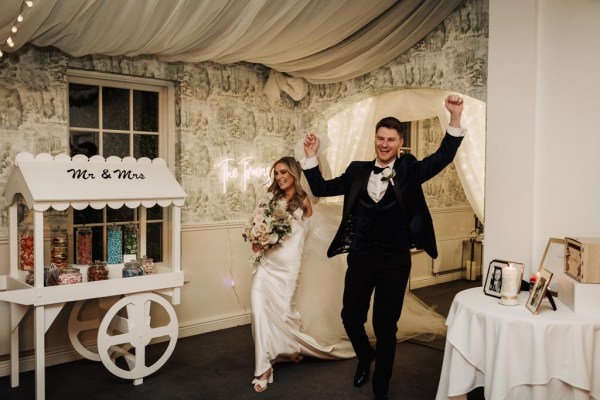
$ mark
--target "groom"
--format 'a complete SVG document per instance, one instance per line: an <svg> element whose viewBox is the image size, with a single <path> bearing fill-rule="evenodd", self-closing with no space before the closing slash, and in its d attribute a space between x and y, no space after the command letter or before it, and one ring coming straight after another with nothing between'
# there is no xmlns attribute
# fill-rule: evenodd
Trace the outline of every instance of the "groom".
<svg viewBox="0 0 600 400"><path fill-rule="evenodd" d="M388 117L378 122L375 129L376 161L353 161L341 176L325 181L319 169L316 155L320 140L313 134L308 134L304 141L305 158L301 163L313 194L318 197L344 195L342 222L327 252L328 257L348 252L343 300L342 321L358 358L358 364L353 383L356 388L368 382L371 362L376 361L372 383L375 399L386 399L395 355L397 323L400 317L411 266L410 248L422 248L433 258L437 257L436 241L432 221L421 186L451 163L466 131L460 127L463 108L463 98L451 94L445 100L445 105L451 116L447 132L437 151L419 162L412 154L398 155L403 139L401 123L396 118ZM373 291L373 326L376 339L376 349L371 347L364 327Z"/></svg>

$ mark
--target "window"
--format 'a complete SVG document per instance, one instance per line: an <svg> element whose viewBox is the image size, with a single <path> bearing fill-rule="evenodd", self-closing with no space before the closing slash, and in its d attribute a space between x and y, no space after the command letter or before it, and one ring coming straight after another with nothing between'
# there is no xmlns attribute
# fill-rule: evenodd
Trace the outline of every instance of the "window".
<svg viewBox="0 0 600 400"><path fill-rule="evenodd" d="M407 122L401 122L403 131L402 133L404 140L403 146L399 150L400 154L405 154L409 153L416 154L416 136L415 134L416 130L415 121L409 121Z"/></svg>
<svg viewBox="0 0 600 400"><path fill-rule="evenodd" d="M163 84L155 85L131 80L124 82L115 80L113 77L102 79L91 76L72 76L69 80L69 140L71 156L81 154L88 156L99 155L107 158L111 156L140 158L145 157L152 159L159 157L166 159L167 147L166 121L167 87ZM119 226L125 232L133 227L137 231L144 231L146 239L146 255L158 263L163 260L167 244L165 236L167 217L162 207L157 205L148 209L141 207L134 209L123 207L119 209L106 208L98 210L89 207L83 210L72 210L73 239L78 230L84 227L92 229L92 260L107 260L107 231L110 226ZM76 263L76 246L73 246L73 259ZM123 238L122 242L124 247L127 240Z"/></svg>

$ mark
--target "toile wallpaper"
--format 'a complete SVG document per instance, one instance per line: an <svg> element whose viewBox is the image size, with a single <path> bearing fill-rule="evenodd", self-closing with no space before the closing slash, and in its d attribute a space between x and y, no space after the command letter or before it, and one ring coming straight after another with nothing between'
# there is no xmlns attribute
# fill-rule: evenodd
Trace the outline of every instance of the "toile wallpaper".
<svg viewBox="0 0 600 400"><path fill-rule="evenodd" d="M425 38L410 50L376 71L352 80L334 84L309 85L309 95L297 102L282 93L280 103L272 107L261 90L270 72L266 66L247 63L223 65L210 62L198 63L174 63L162 62L150 56L131 57L105 56L70 57L52 48L25 47L0 59L0 189L2 193L15 156L19 152L59 154L68 151L68 107L67 78L69 69L75 69L170 80L175 84L176 175L189 196L183 210L182 222L187 225L244 220L254 207L256 198L264 193L268 172L273 162L281 156L292 155L294 146L308 130L325 132L328 118L346 106L367 97L389 91L410 88L436 88L452 90L485 101L487 82L488 0L465 0L459 8ZM467 203L454 168L450 167L424 187L430 206L436 208L463 206ZM427 153L440 139L433 134L436 120L419 122L419 152ZM7 228L7 209L0 206L0 236L5 237Z"/></svg>

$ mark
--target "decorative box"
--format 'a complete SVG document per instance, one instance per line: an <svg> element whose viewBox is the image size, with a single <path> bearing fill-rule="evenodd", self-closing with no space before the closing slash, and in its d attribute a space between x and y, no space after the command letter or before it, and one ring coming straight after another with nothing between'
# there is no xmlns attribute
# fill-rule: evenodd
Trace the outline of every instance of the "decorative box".
<svg viewBox="0 0 600 400"><path fill-rule="evenodd" d="M600 284L588 284L580 283L565 274L561 273L558 278L558 297L561 301L563 303L573 311L577 313L593 313L600 314Z"/></svg>
<svg viewBox="0 0 600 400"><path fill-rule="evenodd" d="M581 283L600 283L600 238L587 238L579 237L569 238L565 238L564 257L564 272Z"/></svg>

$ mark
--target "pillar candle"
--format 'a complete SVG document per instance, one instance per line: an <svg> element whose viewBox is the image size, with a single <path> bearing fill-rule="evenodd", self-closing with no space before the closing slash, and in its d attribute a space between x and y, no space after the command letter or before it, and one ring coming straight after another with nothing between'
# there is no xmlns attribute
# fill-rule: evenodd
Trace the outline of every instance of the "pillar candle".
<svg viewBox="0 0 600 400"><path fill-rule="evenodd" d="M502 278L501 297L502 303L509 304L513 304L518 303L517 298L518 290L520 283L518 280L518 271L512 263L509 263L508 266L502 269Z"/></svg>

